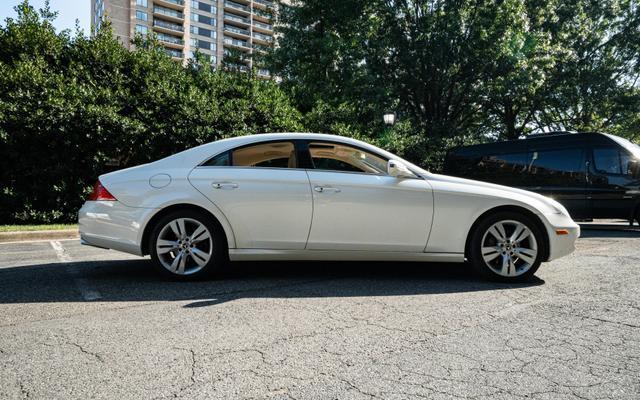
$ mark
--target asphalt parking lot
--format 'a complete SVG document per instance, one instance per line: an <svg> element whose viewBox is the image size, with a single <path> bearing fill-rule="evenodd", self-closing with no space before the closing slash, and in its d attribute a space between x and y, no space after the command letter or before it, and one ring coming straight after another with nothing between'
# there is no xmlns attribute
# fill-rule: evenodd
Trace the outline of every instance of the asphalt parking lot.
<svg viewBox="0 0 640 400"><path fill-rule="evenodd" d="M585 231L574 255L543 265L536 281L515 285L496 284L476 279L462 265L394 263L236 263L232 272L222 280L191 283L164 282L150 270L149 260L82 246L76 240L0 244L0 399L213 399L249 398L288 399L515 399L640 399L640 232Z"/></svg>

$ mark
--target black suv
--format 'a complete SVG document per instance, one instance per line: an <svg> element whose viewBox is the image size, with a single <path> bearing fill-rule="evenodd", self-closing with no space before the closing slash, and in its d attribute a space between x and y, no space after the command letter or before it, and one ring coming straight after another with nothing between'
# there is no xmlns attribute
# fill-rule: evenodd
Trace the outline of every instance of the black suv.
<svg viewBox="0 0 640 400"><path fill-rule="evenodd" d="M594 218L624 218L632 222L635 218L640 224L640 146L620 137L602 133L576 133L560 132L530 136L526 139L459 147L449 151L445 161L444 174L520 188L552 197L564 205L575 220L590 220Z"/></svg>

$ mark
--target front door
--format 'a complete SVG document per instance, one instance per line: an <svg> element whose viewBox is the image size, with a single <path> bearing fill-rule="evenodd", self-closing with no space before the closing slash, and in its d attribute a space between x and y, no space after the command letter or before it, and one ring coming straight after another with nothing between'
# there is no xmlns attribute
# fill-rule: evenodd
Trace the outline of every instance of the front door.
<svg viewBox="0 0 640 400"><path fill-rule="evenodd" d="M593 218L621 218L626 219L631 217L635 209L638 190L638 180L633 178L628 166L633 157L623 149L611 146L594 146L592 152L592 159L590 167L590 202Z"/></svg>
<svg viewBox="0 0 640 400"><path fill-rule="evenodd" d="M428 182L418 177L401 179L386 175L387 160L368 151L342 144L325 142L311 142L309 148L313 169L307 170L313 193L313 219L306 249L315 250L345 250L423 252L429 236L433 214L433 197L432 190Z"/></svg>
<svg viewBox="0 0 640 400"><path fill-rule="evenodd" d="M294 143L286 141L253 144L229 151L216 156L203 165L193 170L189 177L191 183L223 212L232 227L238 249L282 249L299 250L304 249L308 235L312 216L312 198L307 173L302 169L297 169L297 159Z"/></svg>

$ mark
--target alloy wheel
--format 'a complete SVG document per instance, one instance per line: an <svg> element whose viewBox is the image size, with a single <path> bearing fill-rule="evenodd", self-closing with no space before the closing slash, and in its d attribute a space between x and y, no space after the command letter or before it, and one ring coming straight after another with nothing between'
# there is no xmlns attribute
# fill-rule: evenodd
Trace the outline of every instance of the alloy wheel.
<svg viewBox="0 0 640 400"><path fill-rule="evenodd" d="M178 218L171 221L164 226L159 234L155 245L158 258L163 267L173 274L182 275L188 275L193 274L203 269L210 262L213 252L213 242L211 233L207 227L202 223L192 218Z"/></svg>
<svg viewBox="0 0 640 400"><path fill-rule="evenodd" d="M481 254L486 265L497 274L504 277L517 277L527 272L534 264L538 256L538 244L534 235L530 228L521 222L513 220L504 220L495 223L486 231L482 239Z"/></svg>

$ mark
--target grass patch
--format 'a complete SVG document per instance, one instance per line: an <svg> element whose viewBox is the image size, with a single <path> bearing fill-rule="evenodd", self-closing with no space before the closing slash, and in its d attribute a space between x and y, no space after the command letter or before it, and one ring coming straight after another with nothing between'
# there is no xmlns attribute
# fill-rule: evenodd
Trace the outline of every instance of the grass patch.
<svg viewBox="0 0 640 400"><path fill-rule="evenodd" d="M0 232L7 232L28 231L51 230L76 229L78 229L78 224L44 224L42 225L0 225Z"/></svg>

